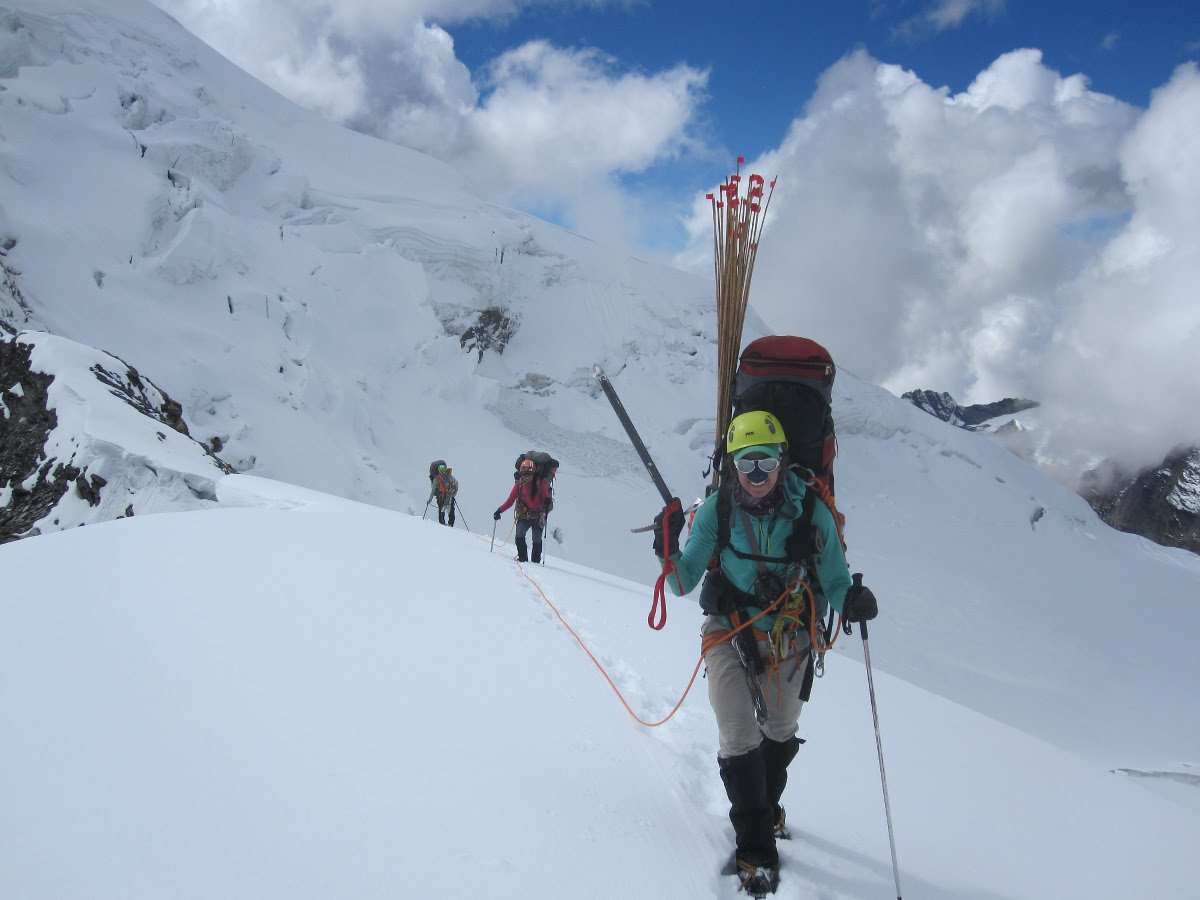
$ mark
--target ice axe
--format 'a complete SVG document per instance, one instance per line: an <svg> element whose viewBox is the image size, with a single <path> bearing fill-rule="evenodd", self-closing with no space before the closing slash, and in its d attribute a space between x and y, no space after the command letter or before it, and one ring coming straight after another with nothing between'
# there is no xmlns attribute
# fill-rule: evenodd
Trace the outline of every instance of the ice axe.
<svg viewBox="0 0 1200 900"><path fill-rule="evenodd" d="M607 376L599 364L594 364L594 374L661 496L665 506L679 503L667 486ZM675 568L669 557L664 564L663 572L656 583L652 608L648 616L648 625L655 630L661 630L666 624L666 610L665 581L668 574L674 572ZM656 616L661 602L661 614L656 622Z"/></svg>

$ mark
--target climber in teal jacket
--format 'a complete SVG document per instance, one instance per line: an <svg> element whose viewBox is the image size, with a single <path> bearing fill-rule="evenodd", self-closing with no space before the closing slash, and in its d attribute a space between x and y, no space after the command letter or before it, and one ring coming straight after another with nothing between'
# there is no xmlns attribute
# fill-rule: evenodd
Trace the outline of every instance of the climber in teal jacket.
<svg viewBox="0 0 1200 900"><path fill-rule="evenodd" d="M741 877L743 887L769 894L778 882L777 838L787 837L782 799L788 766L798 752L797 723L813 675L813 635L821 610L805 592L786 597L772 613L737 630L786 594L788 585L802 579L850 622L864 621L877 615L875 595L856 578L852 584L833 512L788 465L786 437L778 420L766 411L751 411L735 417L726 436L726 470L723 486L697 509L684 550L678 545L685 518L678 499L673 499L656 518L654 548L661 564L668 556L675 568L665 579L677 596L689 593L704 579L699 601L706 618L701 631L710 702L716 715L719 735L719 768L729 801L736 846L726 870ZM708 571L709 562L718 549L719 566ZM793 605L777 616L785 603Z"/></svg>
<svg viewBox="0 0 1200 900"><path fill-rule="evenodd" d="M779 479L774 479L767 502L757 510L747 509L742 502L755 499L748 495L739 502L741 484L733 489L734 499L729 517L729 540L720 555L720 570L730 585L748 598L743 607L751 618L763 610L753 600L754 586L761 574L757 562L748 556L772 557L778 561L764 563L765 569L786 584L793 565L788 553L788 545L801 515L804 498L809 489L795 471L788 471ZM821 547L809 559L826 600L840 613L851 581L832 511L817 498L812 513L813 544ZM667 579L673 593L682 596L692 591L704 576L717 543L718 531L718 493L713 493L697 510L683 551L671 555L678 575ZM755 623L760 630L769 631L774 625L774 616L769 615ZM728 615L722 615L726 627L730 626Z"/></svg>

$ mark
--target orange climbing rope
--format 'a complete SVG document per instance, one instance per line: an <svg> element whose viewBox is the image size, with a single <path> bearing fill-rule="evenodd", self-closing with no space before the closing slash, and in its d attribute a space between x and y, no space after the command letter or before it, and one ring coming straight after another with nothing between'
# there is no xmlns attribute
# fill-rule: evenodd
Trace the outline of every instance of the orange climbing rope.
<svg viewBox="0 0 1200 900"><path fill-rule="evenodd" d="M534 579L527 574L518 562L521 573L535 588L562 624L575 639L603 676L631 717L641 724L648 727L657 727L668 721L678 711L693 685L703 660L703 652L682 695L666 717L656 722L648 722L635 713L603 666L596 658L579 635L574 631Z"/></svg>
<svg viewBox="0 0 1200 900"><path fill-rule="evenodd" d="M602 665L580 637L571 627L535 580L525 572L524 566L517 562L518 567L521 573L534 587L561 623L574 638L607 682L631 717L640 724L649 727L657 727L664 724L672 718L681 707L691 689L703 663L705 653L721 641L710 642L707 638L702 646L702 651L686 687L678 701L665 717L655 722L649 722L637 715L624 697L620 690ZM760 616L747 622L745 627L750 625L768 611L764 611ZM735 632L729 632L720 640L726 640L732 637ZM484 541L488 539L484 536L475 535Z"/></svg>
<svg viewBox="0 0 1200 900"><path fill-rule="evenodd" d="M503 547L507 544L510 537L512 536L515 529L516 520L513 517L508 534L503 539L498 542L493 542L493 547L498 546Z"/></svg>
<svg viewBox="0 0 1200 900"><path fill-rule="evenodd" d="M574 638L604 678L630 716L641 725L648 727L657 727L666 723L678 712L693 686L705 657L710 650L733 637L784 604L775 629L780 629L779 623L788 619L799 625L798 603L789 613L787 607L788 599L802 588L809 597L808 608L813 609L811 588L803 581L793 582L780 596L757 615L731 630L713 632L703 637L700 656L681 696L669 713L659 721L649 722L642 718L634 711L613 680L582 639L569 624L538 584L518 561L518 568L523 576L531 583L559 621ZM816 623L816 616L809 614L813 648L817 647L822 652L832 646L837 636L823 649L818 641L819 629ZM758 632L762 639L771 639L771 633ZM773 672L778 678L778 661ZM474 535L483 540L488 540L485 536Z"/></svg>

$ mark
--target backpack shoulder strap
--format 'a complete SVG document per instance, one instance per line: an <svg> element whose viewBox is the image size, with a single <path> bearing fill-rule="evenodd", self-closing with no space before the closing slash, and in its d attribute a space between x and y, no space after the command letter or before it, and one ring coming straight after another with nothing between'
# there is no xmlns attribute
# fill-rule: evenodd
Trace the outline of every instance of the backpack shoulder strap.
<svg viewBox="0 0 1200 900"><path fill-rule="evenodd" d="M806 491L801 503L801 514L795 521L793 528L793 536L788 542L789 558L794 562L800 562L807 563L816 553L816 542L814 538L813 518L818 495L810 486Z"/></svg>
<svg viewBox="0 0 1200 900"><path fill-rule="evenodd" d="M829 510L843 553L847 549L841 525L842 518L836 507L832 493L820 478L814 477L806 480L806 492L802 502L802 514L796 521L793 537L789 539L789 554L794 561L807 563L811 558L820 554L824 545L824 539L812 521L818 499Z"/></svg>
<svg viewBox="0 0 1200 900"><path fill-rule="evenodd" d="M719 556L720 552L730 543L730 521L732 513L733 498L733 485L730 481L720 485L717 492L716 504L717 516L717 538L713 556Z"/></svg>

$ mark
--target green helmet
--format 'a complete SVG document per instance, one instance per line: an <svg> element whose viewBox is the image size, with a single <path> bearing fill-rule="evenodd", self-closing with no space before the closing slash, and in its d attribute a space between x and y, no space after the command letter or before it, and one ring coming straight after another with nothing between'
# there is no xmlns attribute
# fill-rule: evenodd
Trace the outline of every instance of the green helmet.
<svg viewBox="0 0 1200 900"><path fill-rule="evenodd" d="M742 414L733 419L729 427L726 438L726 449L728 453L733 454L742 449L753 446L779 444L781 452L786 449L786 438L782 426L773 414L765 411L751 411Z"/></svg>

